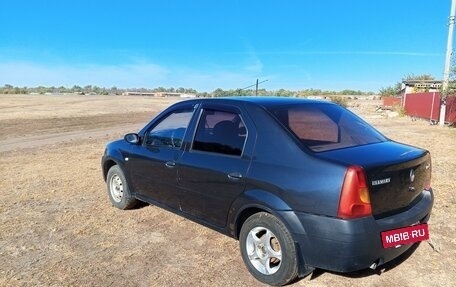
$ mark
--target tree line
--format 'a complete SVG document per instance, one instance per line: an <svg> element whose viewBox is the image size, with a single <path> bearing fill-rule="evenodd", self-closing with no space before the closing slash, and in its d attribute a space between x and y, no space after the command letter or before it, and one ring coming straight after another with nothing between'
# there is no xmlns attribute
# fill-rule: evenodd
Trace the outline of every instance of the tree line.
<svg viewBox="0 0 456 287"><path fill-rule="evenodd" d="M0 88L0 94L79 94L83 95L87 94L108 95L120 95L125 92L131 92L150 93L163 92L189 94L194 94L200 97L213 97L236 96L269 95L267 96L292 96L297 97L320 96L331 96L352 95L356 96L373 95L373 92L365 92L358 90L345 89L341 91L314 89L313 88L300 90L288 90L284 89L274 90L259 89L257 92L255 89L233 89L225 90L218 88L211 92L198 92L196 89L179 87L180 88L169 88L159 87L152 89L143 88L127 89L118 88L114 86L109 88L101 87L94 85L87 85L83 87L76 85L70 88L62 86L58 87L53 86L49 87L42 86L34 87L18 87L7 84Z"/></svg>
<svg viewBox="0 0 456 287"><path fill-rule="evenodd" d="M0 88L0 94L44 94L48 93L57 94L64 94L68 93L79 94L87 94L110 95L119 95L123 93L128 91L141 92L171 92L192 94L196 94L198 92L194 89L178 88L176 89L172 88L165 89L167 88L160 87L153 89L137 88L139 89L120 89L114 86L109 88L96 86L97 85L87 85L83 87L76 85L70 88L62 86L57 87L53 86L49 87L42 86L34 87L18 87L7 84Z"/></svg>

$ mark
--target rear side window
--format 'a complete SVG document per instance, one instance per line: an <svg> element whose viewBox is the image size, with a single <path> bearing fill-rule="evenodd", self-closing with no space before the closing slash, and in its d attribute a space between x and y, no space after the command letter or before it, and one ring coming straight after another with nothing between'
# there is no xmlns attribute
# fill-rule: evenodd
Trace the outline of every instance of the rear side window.
<svg viewBox="0 0 456 287"><path fill-rule="evenodd" d="M352 113L345 109L337 105L320 103L314 104L307 104L276 108L272 112L278 120L306 146L313 151L319 152L386 141L386 138L368 124Z"/></svg>
<svg viewBox="0 0 456 287"><path fill-rule="evenodd" d="M211 109L205 109L202 113L197 129L193 145L193 150L197 150L222 154L240 156L242 153L247 134L245 126L240 114L236 113Z"/></svg>
<svg viewBox="0 0 456 287"><path fill-rule="evenodd" d="M318 110L313 110L291 109L288 113L289 128L301 139L312 141L314 143L338 143L338 125L333 121L324 113L323 113Z"/></svg>

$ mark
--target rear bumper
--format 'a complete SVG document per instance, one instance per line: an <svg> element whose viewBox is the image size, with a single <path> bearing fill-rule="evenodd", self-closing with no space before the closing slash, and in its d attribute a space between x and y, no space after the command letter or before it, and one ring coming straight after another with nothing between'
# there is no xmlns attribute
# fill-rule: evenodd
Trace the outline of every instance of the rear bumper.
<svg viewBox="0 0 456 287"><path fill-rule="evenodd" d="M432 209L434 198L432 191L424 191L422 199L409 209L398 214L380 219L369 217L351 220L347 220L303 213L296 213L292 216L286 212L282 212L283 217L289 219L294 218L294 220L288 221L305 264L309 266L339 272L349 272L368 268L374 263L385 263L401 255L410 248L412 244L406 245L396 248L382 248L381 232L408 226L418 223L424 223L428 221Z"/></svg>

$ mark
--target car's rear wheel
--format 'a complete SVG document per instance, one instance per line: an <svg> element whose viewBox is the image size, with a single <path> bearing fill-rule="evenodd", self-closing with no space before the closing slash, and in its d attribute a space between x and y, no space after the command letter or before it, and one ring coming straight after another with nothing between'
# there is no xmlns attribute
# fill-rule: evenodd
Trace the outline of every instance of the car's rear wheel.
<svg viewBox="0 0 456 287"><path fill-rule="evenodd" d="M249 217L244 223L239 236L241 253L243 259L250 273L261 282L273 285L284 285L295 279L298 274L298 267L296 250L292 236L282 221L273 215L265 212L260 212Z"/></svg>
<svg viewBox="0 0 456 287"><path fill-rule="evenodd" d="M107 174L107 180L106 180L109 198L112 204L116 207L120 209L129 209L133 208L138 205L138 200L131 195L125 176L122 170L118 165L113 165L109 170Z"/></svg>

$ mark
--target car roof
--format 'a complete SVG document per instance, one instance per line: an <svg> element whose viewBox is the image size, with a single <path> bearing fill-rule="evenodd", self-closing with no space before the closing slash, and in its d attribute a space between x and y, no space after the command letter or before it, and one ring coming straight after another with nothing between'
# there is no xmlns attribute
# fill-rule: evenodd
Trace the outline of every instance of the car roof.
<svg viewBox="0 0 456 287"><path fill-rule="evenodd" d="M289 105L312 103L329 103L331 102L318 100L301 98L288 97L268 96L234 96L230 97L223 97L217 98L201 99L204 101L220 102L224 101L229 102L246 102L251 103L262 106L266 108L270 108L278 106Z"/></svg>

